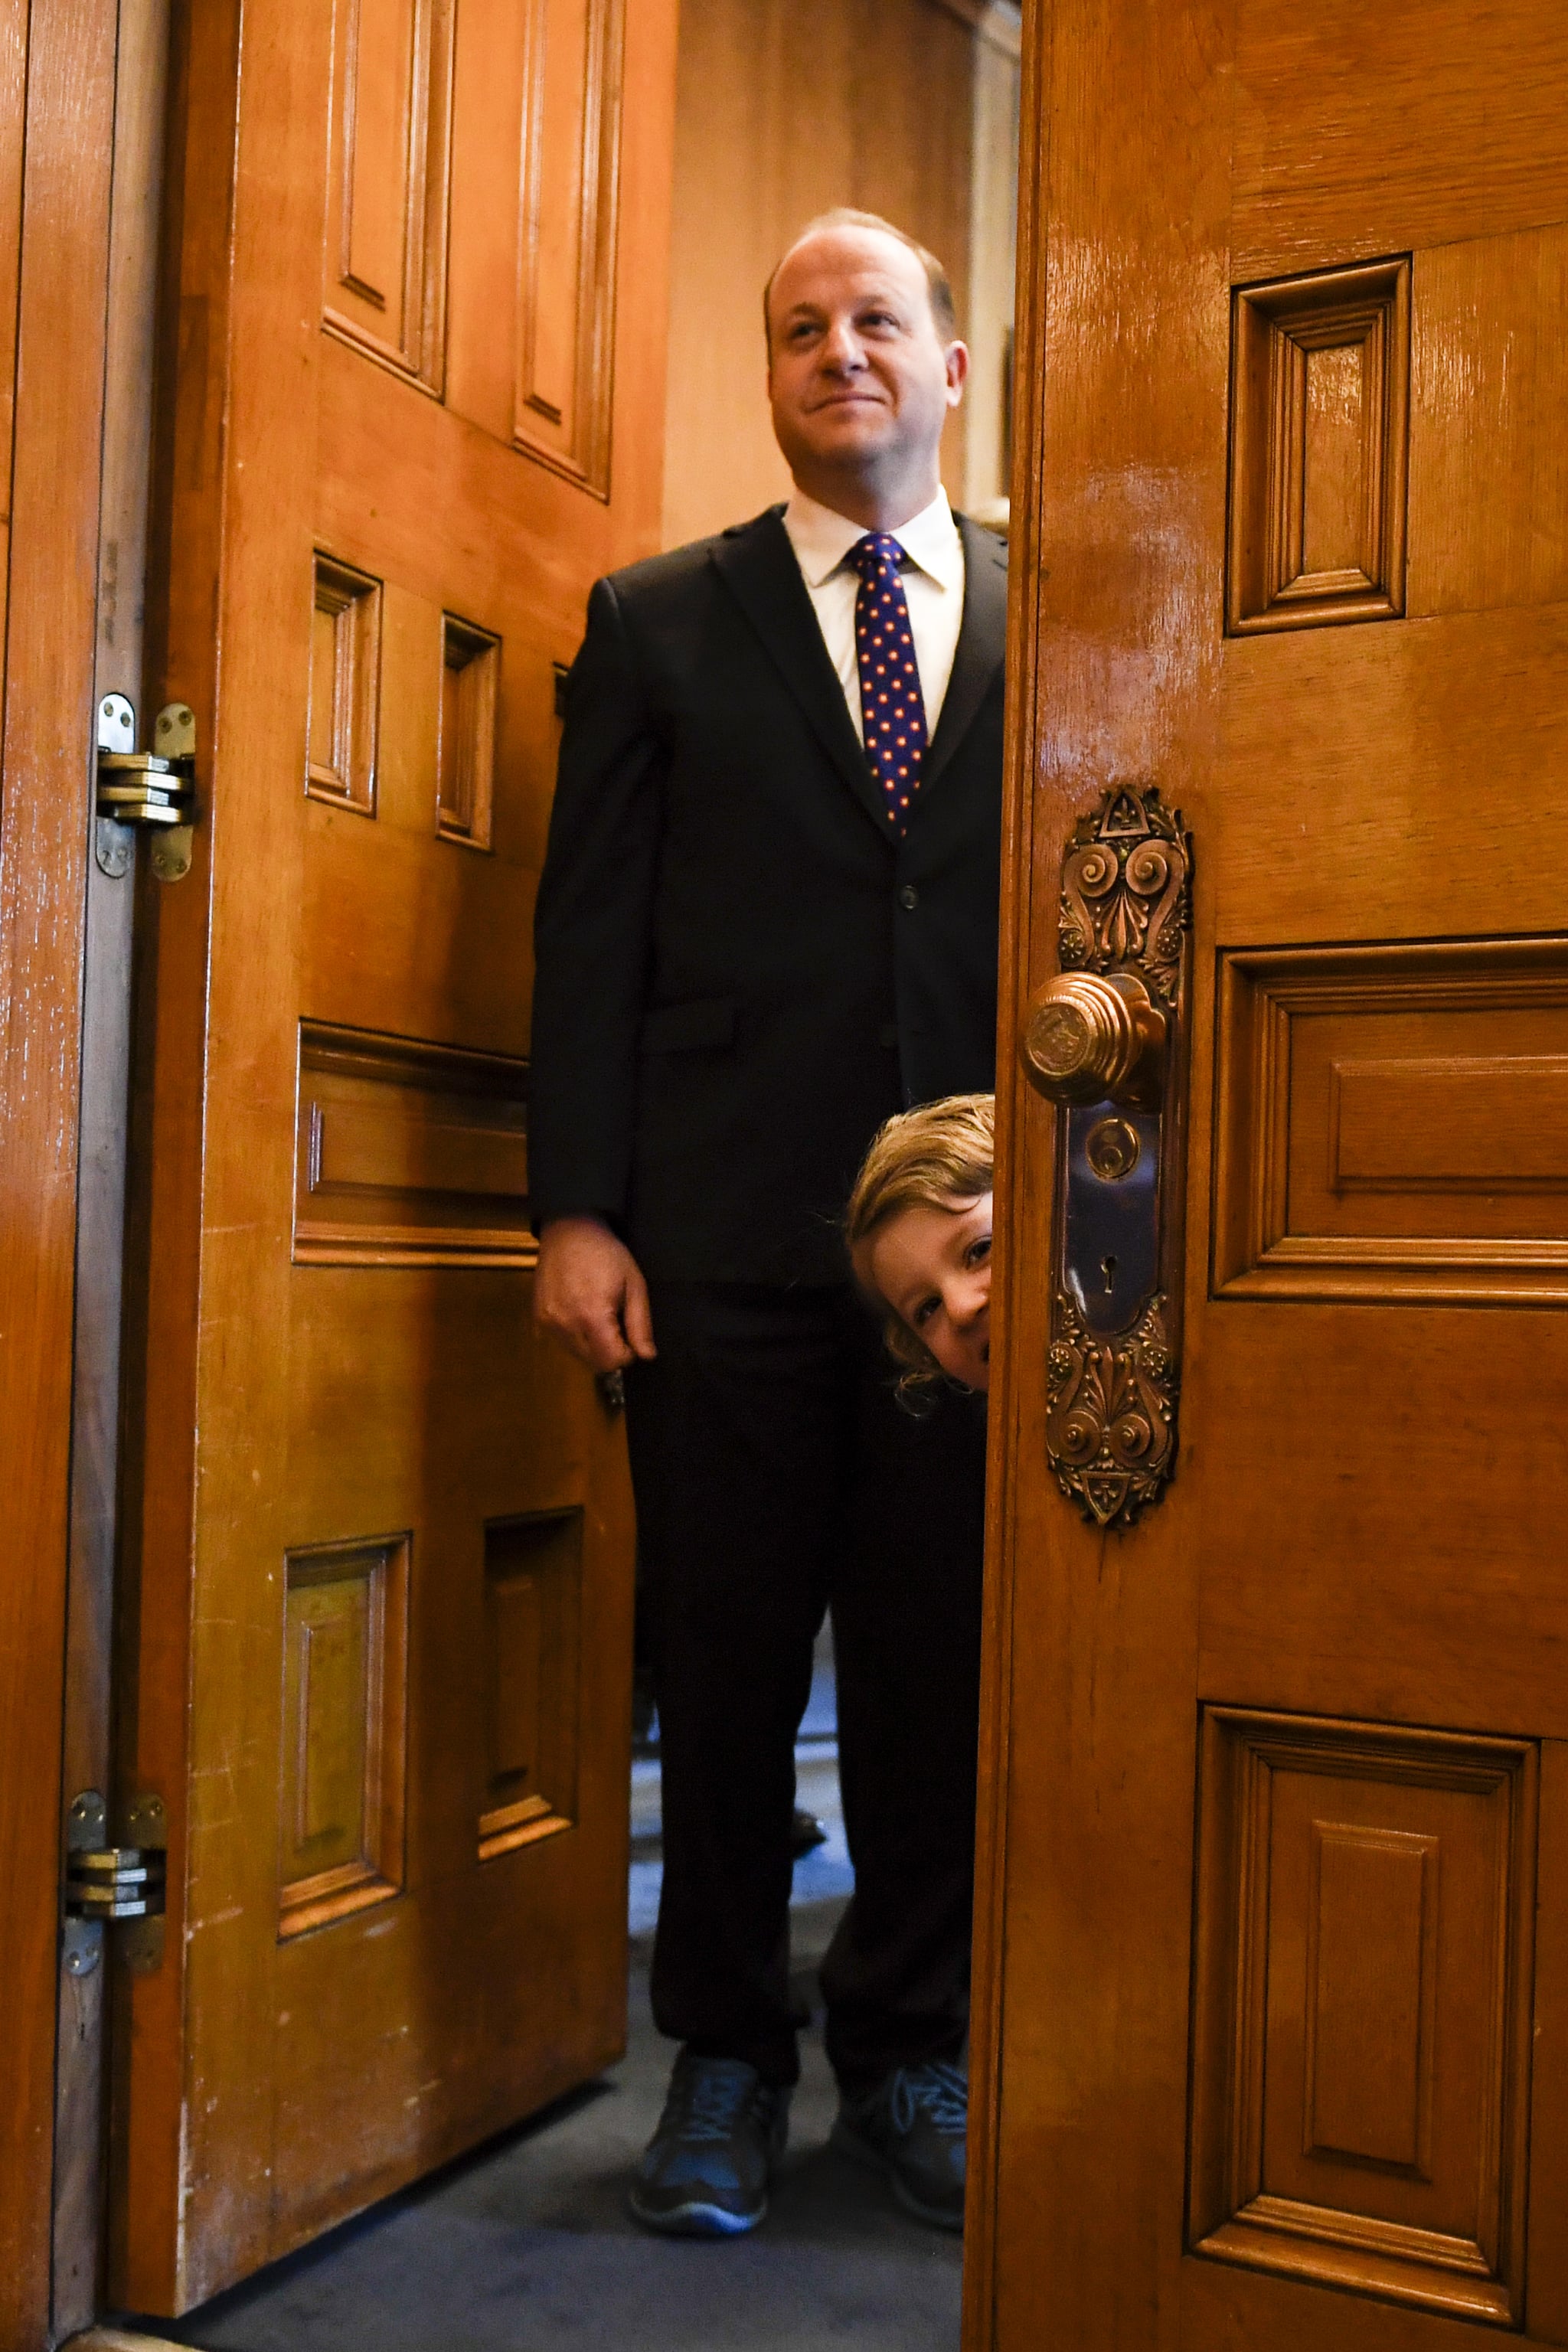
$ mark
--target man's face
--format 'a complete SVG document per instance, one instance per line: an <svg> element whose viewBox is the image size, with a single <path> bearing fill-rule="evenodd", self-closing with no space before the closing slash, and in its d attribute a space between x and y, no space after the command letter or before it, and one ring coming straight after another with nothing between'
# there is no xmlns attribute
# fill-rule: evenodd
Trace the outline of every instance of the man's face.
<svg viewBox="0 0 1568 2352"><path fill-rule="evenodd" d="M796 478L823 473L868 474L928 457L933 469L945 415L961 399L969 356L962 342L943 343L933 317L923 268L912 251L884 233L845 226L817 232L790 252L775 275L769 303L769 385L775 435Z"/></svg>

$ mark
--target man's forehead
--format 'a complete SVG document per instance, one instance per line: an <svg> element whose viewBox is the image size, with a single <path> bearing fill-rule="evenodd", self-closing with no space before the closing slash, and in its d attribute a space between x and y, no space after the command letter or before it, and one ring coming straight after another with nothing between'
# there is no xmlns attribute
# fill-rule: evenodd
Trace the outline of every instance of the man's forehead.
<svg viewBox="0 0 1568 2352"><path fill-rule="evenodd" d="M918 300L927 293L925 272L917 256L900 242L878 232L824 231L793 247L779 267L773 284L773 301L778 311L821 307L826 301L858 300L879 295Z"/></svg>

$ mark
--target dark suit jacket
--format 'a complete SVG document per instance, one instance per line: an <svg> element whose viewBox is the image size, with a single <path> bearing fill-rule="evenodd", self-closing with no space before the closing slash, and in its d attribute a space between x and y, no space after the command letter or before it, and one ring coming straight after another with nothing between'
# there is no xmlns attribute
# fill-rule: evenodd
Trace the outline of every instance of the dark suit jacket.
<svg viewBox="0 0 1568 2352"><path fill-rule="evenodd" d="M599 1213L625 1236L650 1278L777 1282L843 1280L847 1270L837 1223L865 1147L881 1120L902 1106L994 1084L1006 552L994 537L961 518L967 572L963 627L951 679L905 839L894 838L776 508L749 523L601 580L591 593L586 636L570 677L557 790L537 908L530 1179L536 1227L562 1213Z"/></svg>

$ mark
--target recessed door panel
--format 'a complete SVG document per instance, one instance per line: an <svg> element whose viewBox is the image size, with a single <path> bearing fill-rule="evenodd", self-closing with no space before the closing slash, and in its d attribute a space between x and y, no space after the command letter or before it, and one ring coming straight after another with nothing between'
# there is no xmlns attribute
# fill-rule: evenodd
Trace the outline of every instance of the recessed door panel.
<svg viewBox="0 0 1568 2352"><path fill-rule="evenodd" d="M1226 955L1220 963L1215 1285L1219 1297L1561 1302L1568 1294L1568 949L1560 941L1468 940Z"/></svg>
<svg viewBox="0 0 1568 2352"><path fill-rule="evenodd" d="M286 1570L283 1718L279 1797L279 1935L294 1935L397 1895L405 1880L404 1803L406 1764L406 1668L409 1538L402 1536L382 1541L331 1546L289 1555Z"/></svg>
<svg viewBox="0 0 1568 2352"><path fill-rule="evenodd" d="M1205 2257L1331 2287L1352 2285L1434 2311L1512 2324L1522 2310L1538 1759L1532 1746L1214 1708L1204 1715L1200 1761L1189 2246Z"/></svg>

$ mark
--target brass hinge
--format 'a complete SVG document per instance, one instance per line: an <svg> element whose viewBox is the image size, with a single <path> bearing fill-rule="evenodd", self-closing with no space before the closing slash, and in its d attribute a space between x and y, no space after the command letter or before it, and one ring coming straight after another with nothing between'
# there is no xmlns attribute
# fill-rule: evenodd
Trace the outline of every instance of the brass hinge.
<svg viewBox="0 0 1568 2352"><path fill-rule="evenodd" d="M187 705L172 702L158 714L153 729L154 751L135 751L135 709L125 696L111 693L101 699L97 709L97 819L95 852L100 867L113 879L128 872L132 857L135 828L151 831L153 870L162 881L180 879L189 869L196 810L194 785L195 742L195 715Z"/></svg>
<svg viewBox="0 0 1568 2352"><path fill-rule="evenodd" d="M162 1800L147 1793L137 1797L126 1811L123 1843L107 1843L107 1809L101 1794L89 1789L75 1796L67 1813L64 1953L67 1972L77 1977L91 1973L101 1958L105 1927L119 1928L118 1948L131 1968L140 1973L157 1967L163 1952L167 1843L166 1814Z"/></svg>

